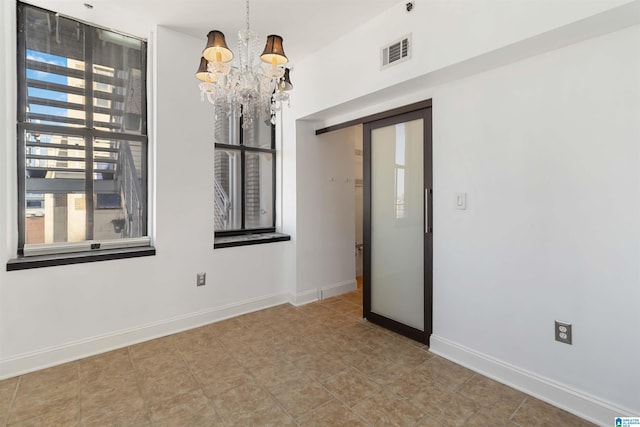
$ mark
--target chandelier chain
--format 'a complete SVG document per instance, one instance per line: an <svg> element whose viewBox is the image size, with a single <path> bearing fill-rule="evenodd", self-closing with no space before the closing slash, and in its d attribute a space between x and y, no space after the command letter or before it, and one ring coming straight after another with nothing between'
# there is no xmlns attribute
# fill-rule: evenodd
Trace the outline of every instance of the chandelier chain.
<svg viewBox="0 0 640 427"><path fill-rule="evenodd" d="M246 26L247 34L249 33L250 29L250 20L249 0L246 0Z"/></svg>

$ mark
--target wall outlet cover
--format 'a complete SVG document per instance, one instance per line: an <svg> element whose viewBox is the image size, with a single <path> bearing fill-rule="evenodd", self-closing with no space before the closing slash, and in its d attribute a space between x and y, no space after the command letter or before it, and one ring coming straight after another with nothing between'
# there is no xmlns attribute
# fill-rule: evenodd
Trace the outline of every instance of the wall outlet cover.
<svg viewBox="0 0 640 427"><path fill-rule="evenodd" d="M565 343L571 345L572 343L572 325L568 323L557 321L555 321L555 340L559 342Z"/></svg>

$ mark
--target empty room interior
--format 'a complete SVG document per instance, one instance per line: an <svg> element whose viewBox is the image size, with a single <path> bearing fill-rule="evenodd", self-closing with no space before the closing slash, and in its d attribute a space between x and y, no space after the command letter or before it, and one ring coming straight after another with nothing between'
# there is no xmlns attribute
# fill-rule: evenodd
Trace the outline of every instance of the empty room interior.
<svg viewBox="0 0 640 427"><path fill-rule="evenodd" d="M533 426L537 425L620 426L640 420L640 0L352 0L348 1L204 0L4 0L0 6L0 193L0 425L266 425Z"/></svg>

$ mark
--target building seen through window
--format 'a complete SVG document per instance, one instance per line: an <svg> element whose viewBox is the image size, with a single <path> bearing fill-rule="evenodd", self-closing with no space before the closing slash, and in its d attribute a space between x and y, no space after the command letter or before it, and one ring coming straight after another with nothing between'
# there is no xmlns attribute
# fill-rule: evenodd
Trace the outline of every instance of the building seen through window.
<svg viewBox="0 0 640 427"><path fill-rule="evenodd" d="M53 248L71 243L147 237L147 141L146 118L146 41L88 25L30 5L18 3L18 97L19 249L28 255L30 245L49 245Z"/></svg>
<svg viewBox="0 0 640 427"><path fill-rule="evenodd" d="M216 235L234 234L246 232L274 231L275 221L275 131L268 112L264 112L259 120L255 120L248 126L243 127L241 116L232 114L228 119L219 119L215 121L214 140L215 138L214 187L215 194L214 219Z"/></svg>

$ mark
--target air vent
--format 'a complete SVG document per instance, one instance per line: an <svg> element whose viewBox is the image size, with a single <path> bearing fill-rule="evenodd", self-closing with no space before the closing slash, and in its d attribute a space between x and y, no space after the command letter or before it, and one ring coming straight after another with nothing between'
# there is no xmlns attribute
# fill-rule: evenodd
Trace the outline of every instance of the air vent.
<svg viewBox="0 0 640 427"><path fill-rule="evenodd" d="M381 49L381 68L385 68L389 66L394 65L403 61L410 59L411 55L411 36L410 34L382 48Z"/></svg>

